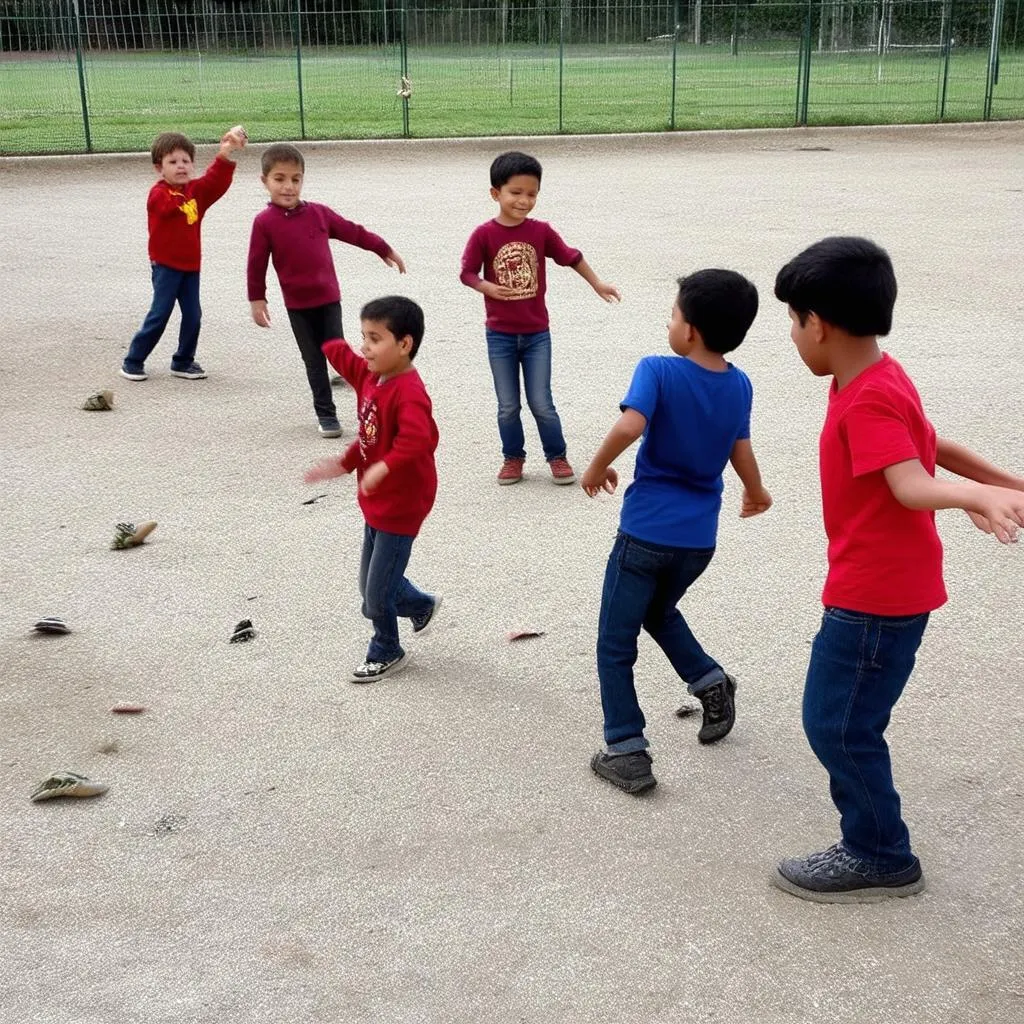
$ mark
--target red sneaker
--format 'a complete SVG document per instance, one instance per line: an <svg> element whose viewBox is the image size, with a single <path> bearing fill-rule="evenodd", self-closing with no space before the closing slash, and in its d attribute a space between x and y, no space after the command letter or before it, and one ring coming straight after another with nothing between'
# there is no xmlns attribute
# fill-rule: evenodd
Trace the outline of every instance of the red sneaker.
<svg viewBox="0 0 1024 1024"><path fill-rule="evenodd" d="M520 482L523 477L523 471L524 459L518 458L506 458L497 476L498 485L508 485Z"/></svg>
<svg viewBox="0 0 1024 1024"><path fill-rule="evenodd" d="M564 457L558 457L553 459L549 462L553 483L560 485L565 485L574 483L576 479L575 474L571 466Z"/></svg>

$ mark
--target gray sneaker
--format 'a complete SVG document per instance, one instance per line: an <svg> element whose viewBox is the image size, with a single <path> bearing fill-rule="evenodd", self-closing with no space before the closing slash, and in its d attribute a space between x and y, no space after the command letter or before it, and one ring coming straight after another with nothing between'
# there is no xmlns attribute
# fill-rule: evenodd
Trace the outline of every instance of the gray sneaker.
<svg viewBox="0 0 1024 1024"><path fill-rule="evenodd" d="M194 362L185 368L177 369L172 366L171 373L175 376L185 379L194 380L206 378L207 374L198 363Z"/></svg>
<svg viewBox="0 0 1024 1024"><path fill-rule="evenodd" d="M694 695L700 702L703 708L703 719L701 728L698 733L698 739L701 744L711 744L725 737L732 729L735 723L735 702L736 680L727 674L724 680Z"/></svg>
<svg viewBox="0 0 1024 1024"><path fill-rule="evenodd" d="M629 793L638 794L656 786L656 780L651 771L652 756L645 750L624 754L610 754L606 752L595 753L591 760L591 768L596 774Z"/></svg>
<svg viewBox="0 0 1024 1024"><path fill-rule="evenodd" d="M919 860L915 857L911 866L896 872L878 873L869 863L851 855L840 842L825 850L801 858L791 858L781 861L771 879L778 888L802 899L824 903L872 903L895 897L904 897L921 892L926 887Z"/></svg>
<svg viewBox="0 0 1024 1024"><path fill-rule="evenodd" d="M319 434L325 438L334 438L342 436L343 431L339 421L336 417L319 417L318 422L318 426Z"/></svg>

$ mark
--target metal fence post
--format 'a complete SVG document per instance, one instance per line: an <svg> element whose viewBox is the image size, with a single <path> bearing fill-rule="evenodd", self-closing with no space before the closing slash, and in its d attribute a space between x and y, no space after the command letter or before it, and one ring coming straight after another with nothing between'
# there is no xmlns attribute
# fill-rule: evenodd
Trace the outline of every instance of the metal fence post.
<svg viewBox="0 0 1024 1024"><path fill-rule="evenodd" d="M674 24L672 48L672 70L670 116L669 130L674 130L676 126L677 69L677 53L679 30L679 7L678 0L676 0L674 11Z"/></svg>
<svg viewBox="0 0 1024 1024"><path fill-rule="evenodd" d="M808 0L803 37L801 41L801 57L798 69L797 122L797 126L807 126L808 120L810 67L811 63L812 39L812 0Z"/></svg>
<svg viewBox="0 0 1024 1024"><path fill-rule="evenodd" d="M564 34L565 0L560 0L559 13L559 64L558 87L558 134L563 133L563 88L564 66Z"/></svg>
<svg viewBox="0 0 1024 1024"><path fill-rule="evenodd" d="M945 114L952 44L952 26L955 0L946 0L944 7L945 20L943 26L943 32L940 42L943 54L943 65L937 113L937 121L944 121Z"/></svg>
<svg viewBox="0 0 1024 1024"><path fill-rule="evenodd" d="M294 9L294 26L296 50L297 80L300 126L300 139L306 140L306 129L304 107L304 96L302 70L302 32L301 9L301 0L295 0Z"/></svg>
<svg viewBox="0 0 1024 1024"><path fill-rule="evenodd" d="M992 115L992 107L994 87L998 82L1001 34L1005 0L995 0L993 7L990 48L986 78L983 116L983 120L990 120Z"/></svg>
<svg viewBox="0 0 1024 1024"><path fill-rule="evenodd" d="M79 0L74 0L73 4L74 18L74 27L76 58L85 140L87 152L93 152L88 106L81 41L81 17L79 5Z"/></svg>
<svg viewBox="0 0 1024 1024"><path fill-rule="evenodd" d="M403 133L403 137L410 138L409 105L409 96L405 84L408 79L408 53L406 33L406 2L402 0L400 12L400 30L401 34L400 47L400 59L402 84L401 88Z"/></svg>

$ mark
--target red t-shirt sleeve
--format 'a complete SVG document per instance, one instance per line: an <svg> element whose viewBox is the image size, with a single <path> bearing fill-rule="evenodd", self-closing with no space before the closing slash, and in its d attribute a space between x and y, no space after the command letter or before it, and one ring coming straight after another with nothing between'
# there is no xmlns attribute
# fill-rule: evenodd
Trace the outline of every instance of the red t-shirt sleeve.
<svg viewBox="0 0 1024 1024"><path fill-rule="evenodd" d="M233 161L225 157L218 155L207 168L203 175L192 182L192 195L196 198L203 212L225 194L232 182L236 167Z"/></svg>
<svg viewBox="0 0 1024 1024"><path fill-rule="evenodd" d="M544 255L550 258L557 264L563 266L574 266L582 260L583 256L581 251L567 245L555 229L547 224L545 239Z"/></svg>
<svg viewBox="0 0 1024 1024"><path fill-rule="evenodd" d="M843 425L850 454L852 476L859 477L905 461L921 457L906 419L895 405L883 396L867 394L852 404L844 416Z"/></svg>
<svg viewBox="0 0 1024 1024"><path fill-rule="evenodd" d="M329 237L348 244L373 252L382 258L386 257L391 248L386 240L357 223L350 221L328 208L324 207L328 224Z"/></svg>
<svg viewBox="0 0 1024 1024"><path fill-rule="evenodd" d="M336 339L325 342L321 348L328 361L350 384L357 395L361 394L363 381L370 375L365 359L355 353L345 339Z"/></svg>

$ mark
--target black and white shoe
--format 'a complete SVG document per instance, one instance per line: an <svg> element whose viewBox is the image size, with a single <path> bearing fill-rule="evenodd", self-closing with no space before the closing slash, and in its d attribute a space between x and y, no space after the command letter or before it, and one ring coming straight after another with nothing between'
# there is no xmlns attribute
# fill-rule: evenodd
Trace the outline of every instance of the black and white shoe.
<svg viewBox="0 0 1024 1024"><path fill-rule="evenodd" d="M353 683L371 683L379 680L389 675L397 674L405 667L409 659L407 654L403 653L396 658L386 662L366 660L353 671L350 678Z"/></svg>

